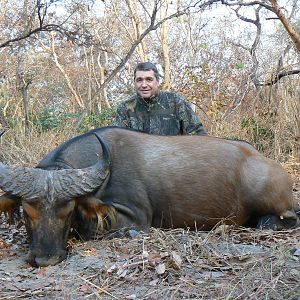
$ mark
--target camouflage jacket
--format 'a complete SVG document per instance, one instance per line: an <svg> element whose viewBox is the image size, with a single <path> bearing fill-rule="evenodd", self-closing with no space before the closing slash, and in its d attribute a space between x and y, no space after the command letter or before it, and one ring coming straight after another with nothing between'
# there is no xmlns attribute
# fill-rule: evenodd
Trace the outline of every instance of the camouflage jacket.
<svg viewBox="0 0 300 300"><path fill-rule="evenodd" d="M161 91L153 97L149 103L136 94L120 104L117 110L117 114L113 124L114 126L133 128L150 134L167 135L177 135L192 134L205 135L207 134L198 116L194 112L188 102L181 96L173 92Z"/></svg>

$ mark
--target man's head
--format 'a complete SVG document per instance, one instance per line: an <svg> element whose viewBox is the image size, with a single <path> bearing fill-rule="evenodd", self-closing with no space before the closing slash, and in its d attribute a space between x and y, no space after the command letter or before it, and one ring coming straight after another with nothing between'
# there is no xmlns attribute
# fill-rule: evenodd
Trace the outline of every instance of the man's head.
<svg viewBox="0 0 300 300"><path fill-rule="evenodd" d="M159 78L160 76L156 67L153 63L149 62L142 62L144 63L139 63L136 67L134 71L134 80L136 92L143 98L145 99L149 99L150 98L158 92L159 88Z"/></svg>

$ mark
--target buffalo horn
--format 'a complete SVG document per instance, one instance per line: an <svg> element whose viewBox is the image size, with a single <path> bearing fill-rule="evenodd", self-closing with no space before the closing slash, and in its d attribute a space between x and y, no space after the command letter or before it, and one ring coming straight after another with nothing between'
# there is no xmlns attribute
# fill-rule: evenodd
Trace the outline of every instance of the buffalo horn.
<svg viewBox="0 0 300 300"><path fill-rule="evenodd" d="M10 167L0 162L0 188L8 194L26 199L39 198L49 194L55 197L70 198L80 196L94 191L102 185L109 174L109 169L111 162L110 153L107 145L101 138L99 140L102 146L103 154L102 160L100 160L94 165L90 167L79 169L46 170L27 167Z"/></svg>
<svg viewBox="0 0 300 300"><path fill-rule="evenodd" d="M0 188L6 192L10 195L15 196L26 198L39 197L45 194L46 189L45 182L45 175L46 171L39 169L30 168L24 167L11 167L4 164L0 162Z"/></svg>

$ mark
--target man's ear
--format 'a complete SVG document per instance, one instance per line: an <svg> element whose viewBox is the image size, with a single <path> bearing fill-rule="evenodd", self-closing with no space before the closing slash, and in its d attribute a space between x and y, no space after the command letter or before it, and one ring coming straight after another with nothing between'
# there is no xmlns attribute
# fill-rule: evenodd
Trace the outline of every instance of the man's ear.
<svg viewBox="0 0 300 300"><path fill-rule="evenodd" d="M7 194L4 194L0 196L0 216L2 212L3 213L8 216L9 223L12 224L13 224L15 219L17 218L18 220L20 217L20 199L16 198L17 197L12 197Z"/></svg>

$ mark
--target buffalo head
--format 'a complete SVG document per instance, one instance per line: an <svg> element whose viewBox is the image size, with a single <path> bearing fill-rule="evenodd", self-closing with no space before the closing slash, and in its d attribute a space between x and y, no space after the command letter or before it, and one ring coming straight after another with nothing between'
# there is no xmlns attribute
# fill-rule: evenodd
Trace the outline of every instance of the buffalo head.
<svg viewBox="0 0 300 300"><path fill-rule="evenodd" d="M43 266L54 265L66 258L67 239L69 234L70 228L75 206L80 205L88 211L91 218L99 215L99 206L97 210L98 201L92 197L93 193L100 190L106 184L109 174L110 157L108 148L104 141L99 140L102 146L103 154L102 159L92 166L86 168L78 169L46 170L34 168L20 167L10 167L0 162L0 188L7 193L0 197L0 212L12 212L16 206L22 204L29 244L29 249L28 262L34 266ZM94 215L91 215L89 208L93 208Z"/></svg>

